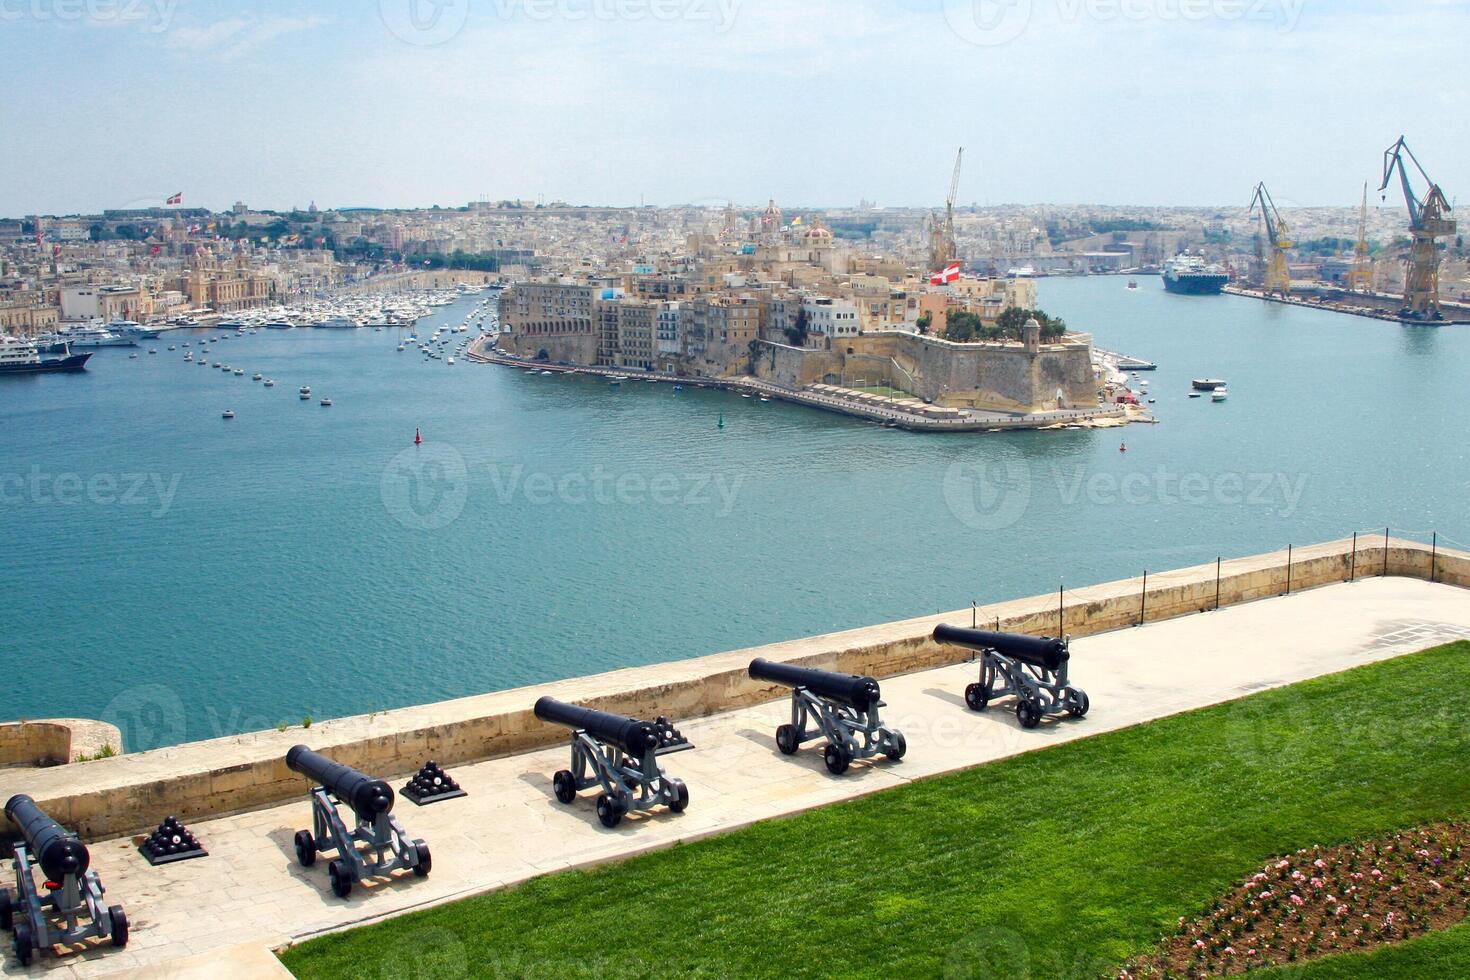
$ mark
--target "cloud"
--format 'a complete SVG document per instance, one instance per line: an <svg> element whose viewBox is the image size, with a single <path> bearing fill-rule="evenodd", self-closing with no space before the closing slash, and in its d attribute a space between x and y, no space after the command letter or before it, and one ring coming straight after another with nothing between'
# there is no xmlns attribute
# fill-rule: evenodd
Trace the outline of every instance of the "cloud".
<svg viewBox="0 0 1470 980"><path fill-rule="evenodd" d="M166 45L173 50L201 55L208 54L227 62L243 58L269 42L288 35L315 29L331 22L329 18L314 15L301 17L268 17L257 19L231 18L200 27L180 26L170 32Z"/></svg>

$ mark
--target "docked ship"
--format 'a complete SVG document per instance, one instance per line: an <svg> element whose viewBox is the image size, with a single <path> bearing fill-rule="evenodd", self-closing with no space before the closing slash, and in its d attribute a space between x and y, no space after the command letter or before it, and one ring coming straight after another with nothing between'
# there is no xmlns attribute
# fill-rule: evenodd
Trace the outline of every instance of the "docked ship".
<svg viewBox="0 0 1470 980"><path fill-rule="evenodd" d="M23 338L4 336L0 338L0 374L37 373L83 370L92 352L74 354L64 348L60 356L54 357L43 356L36 344Z"/></svg>
<svg viewBox="0 0 1470 980"><path fill-rule="evenodd" d="M1165 263L1162 277L1164 288L1169 292L1192 295L1218 295L1230 277L1220 265L1208 264L1202 256L1184 252Z"/></svg>

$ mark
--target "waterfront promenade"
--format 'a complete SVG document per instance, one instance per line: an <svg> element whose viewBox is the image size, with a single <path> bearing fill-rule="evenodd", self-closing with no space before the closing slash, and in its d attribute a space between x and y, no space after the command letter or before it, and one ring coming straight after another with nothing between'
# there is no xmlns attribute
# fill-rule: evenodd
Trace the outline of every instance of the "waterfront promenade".
<svg viewBox="0 0 1470 980"><path fill-rule="evenodd" d="M31 974L99 976L126 969L156 968L148 976L259 976L259 952L330 931L520 882L540 874L613 860L999 759L1470 636L1470 590L1391 575L1334 585L1076 639L1072 645L1072 681L1089 692L1093 709L1084 720L1051 720L1024 732L1002 702L983 714L965 709L962 694L976 667L958 663L884 679L885 719L907 736L909 751L900 763L856 764L845 776L831 777L810 745L791 758L778 755L772 733L790 712L785 698L702 717L674 719L697 749L669 757L668 769L690 785L689 811L631 816L611 832L598 825L589 792L567 807L551 799L551 773L566 765L566 744L450 768L470 796L421 809L400 798L396 811L411 836L427 839L435 855L434 873L357 887L346 902L331 897L323 864L302 870L292 856L291 834L310 822L304 779L299 799L251 812L190 822L211 856L150 869L128 838L93 843L92 853L112 901L126 905L134 926L129 949L39 960ZM575 699L598 686L593 677L508 692L530 704L540 693ZM294 731L280 737L310 742L330 739L335 722L324 723L321 733ZM0 772L0 787L6 793L26 790L25 773ZM843 633L801 641L806 646L851 642ZM1222 754L1268 750L1267 745L1221 746ZM652 678L669 669L649 666L622 674ZM967 612L926 618L922 625L966 619ZM151 753L163 768L182 747ZM717 659L741 659L756 651L734 651ZM388 949L387 959L411 954Z"/></svg>
<svg viewBox="0 0 1470 980"><path fill-rule="evenodd" d="M1133 421L1153 421L1152 417L1130 412L1122 405L1102 405L1095 408L1022 413L975 409L949 409L926 405L916 399L894 400L825 385L813 385L798 389L747 376L720 378L693 378L625 368L596 367L535 362L495 354L493 336L477 338L466 351L466 358L475 362L561 374L580 374L625 380L630 383L666 383L722 389L784 401L916 432L992 432L1005 430L1074 427L1113 427Z"/></svg>

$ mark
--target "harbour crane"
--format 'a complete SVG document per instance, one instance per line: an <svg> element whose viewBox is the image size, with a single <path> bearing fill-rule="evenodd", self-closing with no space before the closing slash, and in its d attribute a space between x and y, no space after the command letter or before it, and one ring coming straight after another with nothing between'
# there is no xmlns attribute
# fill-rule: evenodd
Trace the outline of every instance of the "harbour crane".
<svg viewBox="0 0 1470 980"><path fill-rule="evenodd" d="M1354 250L1354 262L1348 278L1348 291L1368 293L1372 291L1373 267L1366 238L1367 204L1367 181L1364 182L1357 237Z"/></svg>
<svg viewBox="0 0 1470 980"><path fill-rule="evenodd" d="M1287 251L1292 245L1286 223L1281 217L1264 183L1260 182L1256 187L1249 207L1252 214L1259 205L1265 229L1265 237L1271 248L1271 254L1267 262L1264 281L1264 293L1275 294L1284 298L1289 297L1291 285L1287 257Z"/></svg>
<svg viewBox="0 0 1470 980"><path fill-rule="evenodd" d="M1397 142L1385 150L1383 177L1379 192L1384 191L1397 170L1409 214L1412 240L1405 282L1404 302L1400 316L1417 319L1442 319L1438 292L1439 258L1436 238L1455 234L1457 222L1447 216L1452 208L1440 187L1432 181L1401 135ZM1422 199L1416 196L1411 186L1404 156L1410 160L1428 187Z"/></svg>
<svg viewBox="0 0 1470 980"><path fill-rule="evenodd" d="M957 152L943 219L932 213L930 217L930 271L940 271L955 260L957 253L954 229L954 209L961 169L963 146Z"/></svg>

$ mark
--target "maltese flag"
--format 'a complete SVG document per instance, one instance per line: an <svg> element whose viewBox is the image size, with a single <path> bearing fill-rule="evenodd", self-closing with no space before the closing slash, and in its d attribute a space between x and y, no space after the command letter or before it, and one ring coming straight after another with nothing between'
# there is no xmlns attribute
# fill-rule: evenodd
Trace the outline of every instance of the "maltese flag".
<svg viewBox="0 0 1470 980"><path fill-rule="evenodd" d="M959 280L960 276L961 263L957 262L953 262L945 267L944 269L931 275L930 280L930 284L941 285Z"/></svg>

